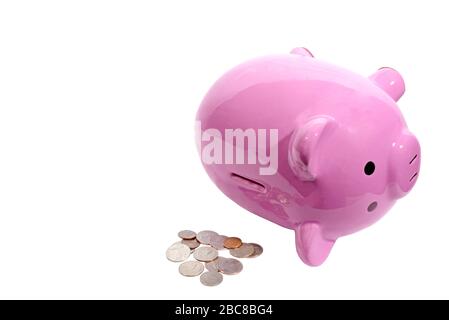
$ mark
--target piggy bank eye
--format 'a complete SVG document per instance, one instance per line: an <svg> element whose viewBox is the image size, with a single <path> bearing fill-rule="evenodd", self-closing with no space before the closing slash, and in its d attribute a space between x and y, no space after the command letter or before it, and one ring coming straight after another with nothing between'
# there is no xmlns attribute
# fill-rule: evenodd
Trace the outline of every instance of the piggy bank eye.
<svg viewBox="0 0 449 320"><path fill-rule="evenodd" d="M364 171L366 175L372 175L374 173L375 169L375 165L372 161L368 161L370 162L367 162L364 168Z"/></svg>

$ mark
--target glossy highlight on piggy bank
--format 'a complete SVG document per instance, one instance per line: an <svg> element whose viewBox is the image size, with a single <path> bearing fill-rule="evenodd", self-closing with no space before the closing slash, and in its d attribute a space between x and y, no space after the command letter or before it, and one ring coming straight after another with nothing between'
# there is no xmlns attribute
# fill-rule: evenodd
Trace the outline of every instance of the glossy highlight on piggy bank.
<svg viewBox="0 0 449 320"><path fill-rule="evenodd" d="M366 228L378 220L392 207L396 200L407 194L415 184L419 174L421 155L418 141L408 128L399 108L396 103L405 92L405 84L400 74L392 68L381 68L367 78L345 69L317 60L306 48L296 48L289 54L274 55L254 59L234 67L215 82L203 100L197 114L200 134L205 134L199 143L200 151L215 139L220 139L221 150L208 147L213 159L219 153L228 151L227 160L203 163L207 173L220 190L239 205L251 212L294 231L297 253L303 262L311 266L318 266L325 261L338 238ZM247 155L276 155L276 170L262 175L260 168L268 165L257 161L232 161L241 152ZM263 139L253 132L276 130L276 140ZM224 141L226 130L239 130L241 135ZM250 143L250 138L258 138L257 143Z"/></svg>

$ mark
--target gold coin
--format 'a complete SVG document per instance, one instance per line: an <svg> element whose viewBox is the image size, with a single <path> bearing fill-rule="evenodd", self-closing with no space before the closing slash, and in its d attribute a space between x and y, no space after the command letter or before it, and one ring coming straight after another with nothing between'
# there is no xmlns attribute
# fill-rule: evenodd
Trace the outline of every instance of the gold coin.
<svg viewBox="0 0 449 320"><path fill-rule="evenodd" d="M242 244L242 242L240 238L236 237L228 237L224 242L224 247L230 249L234 249L240 247Z"/></svg>

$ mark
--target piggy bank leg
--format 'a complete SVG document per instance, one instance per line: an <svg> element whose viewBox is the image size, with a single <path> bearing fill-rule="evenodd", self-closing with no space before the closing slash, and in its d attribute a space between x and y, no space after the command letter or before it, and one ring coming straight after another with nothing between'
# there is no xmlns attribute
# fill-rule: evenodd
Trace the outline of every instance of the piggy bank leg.
<svg viewBox="0 0 449 320"><path fill-rule="evenodd" d="M319 266L325 261L329 254L335 242L336 241L327 240L323 238L320 225L318 223L308 222L297 226L295 229L296 246L297 252L302 261L306 264L310 266Z"/></svg>

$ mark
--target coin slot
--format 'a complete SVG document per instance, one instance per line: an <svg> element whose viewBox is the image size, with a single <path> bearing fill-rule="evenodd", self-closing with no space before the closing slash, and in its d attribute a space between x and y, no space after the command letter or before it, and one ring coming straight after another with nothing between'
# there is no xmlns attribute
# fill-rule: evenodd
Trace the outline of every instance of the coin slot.
<svg viewBox="0 0 449 320"><path fill-rule="evenodd" d="M257 191L262 193L266 191L266 187L262 184L258 182L248 178L242 176L235 173L231 173L231 178L238 183L244 187L252 190Z"/></svg>

